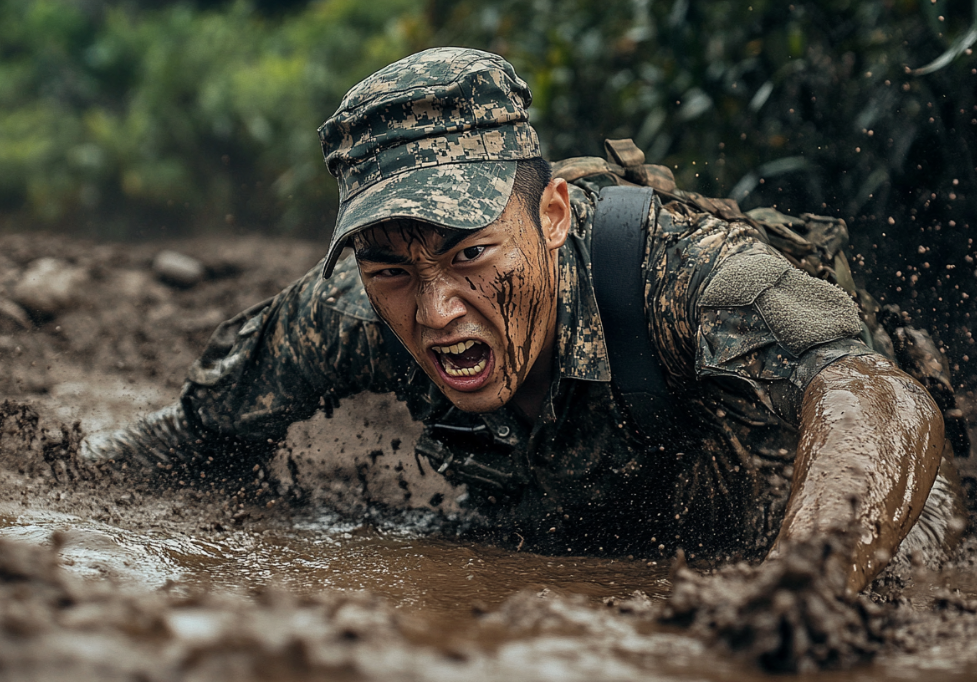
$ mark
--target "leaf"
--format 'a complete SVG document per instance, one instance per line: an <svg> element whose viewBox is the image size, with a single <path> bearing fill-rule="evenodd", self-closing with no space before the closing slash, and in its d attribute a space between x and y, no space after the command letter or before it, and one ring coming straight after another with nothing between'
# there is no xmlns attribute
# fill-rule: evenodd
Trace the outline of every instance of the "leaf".
<svg viewBox="0 0 977 682"><path fill-rule="evenodd" d="M950 46L950 48L930 63L912 71L913 75L920 76L932 73L945 67L974 44L977 40L977 0L974 1L974 14L973 23L970 29L962 36Z"/></svg>
<svg viewBox="0 0 977 682"><path fill-rule="evenodd" d="M790 156L770 161L747 173L738 181L729 194L729 198L733 199L739 202L745 199L756 186L762 178L770 178L790 172L805 171L811 170L813 166L808 160L798 156Z"/></svg>
<svg viewBox="0 0 977 682"><path fill-rule="evenodd" d="M749 104L750 109L754 111L759 111L771 95L774 89L773 83L771 81L767 80L757 91L751 100Z"/></svg>
<svg viewBox="0 0 977 682"><path fill-rule="evenodd" d="M683 95L682 103L677 113L676 117L678 121L683 122L694 120L713 107L713 102L712 98L698 87L693 87Z"/></svg>

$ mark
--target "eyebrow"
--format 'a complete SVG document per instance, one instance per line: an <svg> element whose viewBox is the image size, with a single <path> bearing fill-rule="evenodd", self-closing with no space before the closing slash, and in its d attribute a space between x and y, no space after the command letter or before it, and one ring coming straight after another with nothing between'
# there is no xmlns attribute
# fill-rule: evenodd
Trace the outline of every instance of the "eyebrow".
<svg viewBox="0 0 977 682"><path fill-rule="evenodd" d="M371 245L355 251L355 256L357 260L390 265L408 265L412 262L409 256L398 254L381 246ZM478 233L481 230L453 230L449 235L445 237L443 243L433 252L437 256L441 256L453 249L461 242Z"/></svg>
<svg viewBox="0 0 977 682"><path fill-rule="evenodd" d="M441 245L435 251L435 255L439 256L443 255L452 249L458 244L468 238L476 234L480 230L456 230L449 234Z"/></svg>
<svg viewBox="0 0 977 682"><path fill-rule="evenodd" d="M366 261L374 263L392 265L410 265L411 259L407 256L397 254L389 250L379 246L371 245L355 251L355 256L358 261Z"/></svg>

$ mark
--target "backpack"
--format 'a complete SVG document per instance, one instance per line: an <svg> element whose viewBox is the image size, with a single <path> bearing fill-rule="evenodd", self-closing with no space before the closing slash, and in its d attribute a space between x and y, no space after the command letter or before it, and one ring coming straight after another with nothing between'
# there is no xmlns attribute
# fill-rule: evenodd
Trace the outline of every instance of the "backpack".
<svg viewBox="0 0 977 682"><path fill-rule="evenodd" d="M844 250L850 237L844 220L807 213L795 218L771 208L759 208L743 213L734 199L717 199L678 189L669 168L645 163L644 153L629 139L605 141L607 160L594 157L576 157L553 164L553 175L571 182L602 185L594 217L592 255L594 287L604 326L613 382L637 428L669 421L670 404L663 368L655 356L644 315L644 284L640 275L646 225L653 193L665 203L682 202L696 211L711 214L724 220L745 222L756 228L764 240L800 270L843 288L857 303L862 321L862 339L868 347L887 357L926 388L943 413L946 437L957 457L969 457L970 445L962 412L957 406L947 359L927 331L913 327L909 316L894 305L881 306L869 292L855 284Z"/></svg>

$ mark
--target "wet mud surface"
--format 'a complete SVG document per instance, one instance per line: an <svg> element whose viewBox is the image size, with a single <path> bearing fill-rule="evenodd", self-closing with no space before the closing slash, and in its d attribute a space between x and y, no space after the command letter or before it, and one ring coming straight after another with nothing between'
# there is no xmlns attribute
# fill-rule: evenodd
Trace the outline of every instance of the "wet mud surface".
<svg viewBox="0 0 977 682"><path fill-rule="evenodd" d="M952 563L937 572L919 564L886 574L861 596L845 597L837 560L843 537L798 548L790 560L764 567L663 565L640 557L546 557L468 542L454 533L465 522L455 501L465 490L447 485L412 457L418 428L389 396L369 396L346 402L329 421L319 417L293 427L284 448L300 465L297 475L313 499L299 508L271 496L233 503L199 490L158 491L93 470L79 457L84 442L175 399L185 370L218 322L283 287L313 264L322 248L315 244L247 239L127 246L0 234L0 679L101 680L748 680L768 670L832 680L971 679L977 674L977 544L971 528ZM194 263L157 258L165 248L194 257Z"/></svg>

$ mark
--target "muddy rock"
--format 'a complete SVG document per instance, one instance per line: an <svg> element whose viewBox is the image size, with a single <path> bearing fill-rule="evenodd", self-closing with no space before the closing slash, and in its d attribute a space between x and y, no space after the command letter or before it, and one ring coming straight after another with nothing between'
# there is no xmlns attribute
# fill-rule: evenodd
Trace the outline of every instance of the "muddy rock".
<svg viewBox="0 0 977 682"><path fill-rule="evenodd" d="M81 443L83 436L79 422L69 425L58 422L48 424L42 423L38 413L31 405L5 399L0 404L0 466L6 469L43 477L53 477L61 482L78 478L83 467L80 460Z"/></svg>
<svg viewBox="0 0 977 682"><path fill-rule="evenodd" d="M78 303L81 299L85 283L88 279L87 271L58 258L44 257L30 263L13 289L13 300L22 307L37 315L44 317L52 317Z"/></svg>
<svg viewBox="0 0 977 682"><path fill-rule="evenodd" d="M187 288L191 287L203 280L206 274L206 269L202 262L194 258L172 250L163 250L154 258L152 266L153 271L162 281L175 286Z"/></svg>

